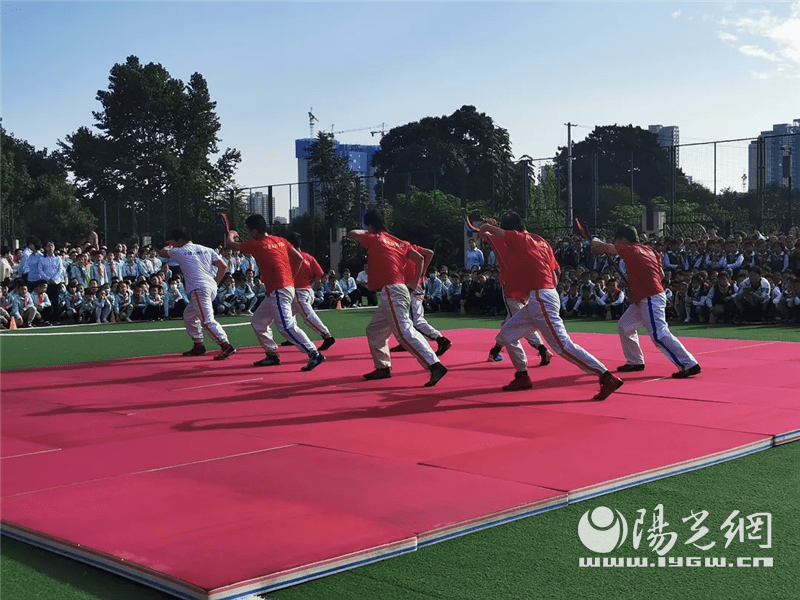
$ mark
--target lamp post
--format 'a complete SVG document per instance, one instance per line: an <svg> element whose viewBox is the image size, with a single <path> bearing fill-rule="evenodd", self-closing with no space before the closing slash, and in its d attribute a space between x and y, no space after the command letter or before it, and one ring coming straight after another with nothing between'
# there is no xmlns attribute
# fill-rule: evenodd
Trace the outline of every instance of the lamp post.
<svg viewBox="0 0 800 600"><path fill-rule="evenodd" d="M527 220L529 212L530 194L530 167L533 160L530 156L524 154L516 164L522 166L522 212L523 219Z"/></svg>
<svg viewBox="0 0 800 600"><path fill-rule="evenodd" d="M633 163L634 154L631 150L631 166L629 170L631 175L630 195L631 201L631 205L635 204L634 203L634 171L639 171L639 168L634 168Z"/></svg>
<svg viewBox="0 0 800 600"><path fill-rule="evenodd" d="M787 180L787 210L786 233L788 234L793 226L792 203L792 156L791 154L792 148L788 146L783 146L784 153L783 158L783 175Z"/></svg>

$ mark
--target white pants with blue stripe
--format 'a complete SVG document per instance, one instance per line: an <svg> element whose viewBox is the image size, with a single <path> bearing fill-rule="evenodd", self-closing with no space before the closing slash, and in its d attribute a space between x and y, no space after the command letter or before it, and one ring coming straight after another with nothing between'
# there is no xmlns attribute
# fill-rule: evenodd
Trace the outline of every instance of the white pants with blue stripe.
<svg viewBox="0 0 800 600"><path fill-rule="evenodd" d="M301 350L309 354L316 352L316 348L303 330L298 327L292 310L292 306L295 296L295 291L293 287L285 287L277 290L267 296L256 311L251 321L251 325L260 344L267 354L277 354L278 347L273 338L271 326L274 323L280 333Z"/></svg>
<svg viewBox="0 0 800 600"><path fill-rule="evenodd" d="M682 370L692 367L697 364L696 360L670 331L665 318L666 295L661 293L646 298L635 304L630 305L618 322L618 330L627 364L644 364L644 357L640 345L637 330L644 326L658 349L674 364Z"/></svg>

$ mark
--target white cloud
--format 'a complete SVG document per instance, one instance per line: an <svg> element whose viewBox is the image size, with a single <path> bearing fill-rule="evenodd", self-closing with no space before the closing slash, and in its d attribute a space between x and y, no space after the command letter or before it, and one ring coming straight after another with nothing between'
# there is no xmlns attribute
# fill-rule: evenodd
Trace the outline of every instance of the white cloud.
<svg viewBox="0 0 800 600"><path fill-rule="evenodd" d="M753 57L758 58L763 58L772 62L780 62L779 58L774 54L769 53L763 49L753 45L743 45L739 47L739 51L743 54Z"/></svg>
<svg viewBox="0 0 800 600"><path fill-rule="evenodd" d="M717 37L723 42L729 45L740 43L738 47L739 52L749 57L765 60L773 63L775 72L790 77L800 77L800 1L795 1L789 7L788 14L776 14L773 10L751 9L745 14L735 14L735 8L719 19L718 23L722 29L717 31ZM750 72L755 77L764 79L765 73Z"/></svg>
<svg viewBox="0 0 800 600"><path fill-rule="evenodd" d="M674 18L679 18L681 14L681 10L679 8L679 10L671 14L671 17Z"/></svg>

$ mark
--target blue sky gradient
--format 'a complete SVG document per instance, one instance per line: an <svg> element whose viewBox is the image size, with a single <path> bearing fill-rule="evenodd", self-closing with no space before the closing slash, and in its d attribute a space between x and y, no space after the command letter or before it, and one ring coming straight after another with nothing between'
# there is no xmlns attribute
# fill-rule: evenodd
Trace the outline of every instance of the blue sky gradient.
<svg viewBox="0 0 800 600"><path fill-rule="evenodd" d="M135 54L143 63L160 62L172 76L186 81L196 71L206 78L222 124L220 148L236 147L244 157L235 179L242 187L297 182L294 140L309 135L307 111L312 107L322 130L368 129L336 136L343 143L378 143L368 130L385 122L387 129L429 116L446 115L469 103L509 131L515 156L548 157L566 144L566 122L579 123L572 136L578 142L597 125L679 125L683 143L755 136L773 125L800 118L800 3L518 2L365 3L261 2L2 2L2 115L4 128L40 148L56 149L57 142L82 126L92 126L98 89L107 89L110 67ZM718 186L734 185L741 176L741 149L730 149L729 172ZM684 169L704 181L691 151L681 154ZM288 200L283 198L277 214L288 214Z"/></svg>

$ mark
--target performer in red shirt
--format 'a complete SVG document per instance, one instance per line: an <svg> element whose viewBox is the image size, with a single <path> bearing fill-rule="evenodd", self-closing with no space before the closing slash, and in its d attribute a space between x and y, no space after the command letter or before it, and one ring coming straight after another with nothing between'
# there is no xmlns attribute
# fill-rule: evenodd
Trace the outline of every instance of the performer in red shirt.
<svg viewBox="0 0 800 600"><path fill-rule="evenodd" d="M447 371L420 333L415 329L410 316L410 293L406 283L405 265L409 258L416 263L416 271L410 281L420 281L424 260L423 256L412 248L410 244L389 234L384 214L373 207L366 211L364 218L365 230L353 230L348 233L349 238L358 242L368 250L369 290L381 291L381 301L368 326L366 332L375 370L363 376L369 380L391 378L391 363L388 342L391 333L414 356L423 367L430 371L430 379L424 386L429 387L437 384Z"/></svg>
<svg viewBox="0 0 800 600"><path fill-rule="evenodd" d="M503 217L499 227L486 223L480 228L481 233L496 236L505 242L508 252L506 283L514 291L526 291L529 295L528 303L503 325L496 339L508 349L509 356L516 369L515 379L502 389L508 391L532 389L533 385L527 371L527 357L519 340L537 329L556 353L588 373L598 375L600 382L600 391L593 398L601 401L622 386L623 381L615 376L597 359L581 347L573 343L559 315L560 299L555 289L559 267L549 243L539 236L526 231L522 218L516 213L509 213Z"/></svg>
<svg viewBox="0 0 800 600"><path fill-rule="evenodd" d="M675 378L686 378L700 373L701 369L697 361L670 331L665 318L666 297L661 282L664 277L660 255L650 247L639 244L636 229L630 226L621 226L615 231L613 244L607 244L596 238L592 239L592 250L599 254L617 254L621 256L626 267L630 305L618 322L618 328L626 363L616 369L621 372L641 371L645 369L644 358L639 342L637 329L644 326L655 344L669 360L680 369L671 376Z"/></svg>
<svg viewBox="0 0 800 600"><path fill-rule="evenodd" d="M500 278L507 315L504 324L525 306L528 300L529 291L513 289L515 282L507 283L507 276L509 256L507 247L504 239L498 236L494 236L487 232L483 232L478 235L490 244L495 253L500 272ZM537 350L540 356L540 366L545 366L551 363L552 354L544 345L540 336L537 331L533 330L525 338L531 346ZM500 361L504 358L500 353L502 346L496 338L496 344L489 352L488 361ZM497 222L493 219L486 219L486 223L496 226Z"/></svg>
<svg viewBox="0 0 800 600"><path fill-rule="evenodd" d="M302 329L298 327L292 311L292 304L295 298L294 279L302 264L302 255L284 238L268 235L264 217L254 213L245 220L245 225L248 229L251 241L239 242L237 231L229 231L227 238L227 247L252 255L256 261L260 271L260 276L266 288L266 297L252 317L251 324L258 340L266 354L265 358L254 363L255 366L271 366L280 364L277 345L273 339L271 325L275 323L280 333L309 356L309 362L300 370L309 372L326 359L317 349Z"/></svg>
<svg viewBox="0 0 800 600"><path fill-rule="evenodd" d="M416 274L416 263L412 260L407 258L405 268L406 280L405 282L410 292L410 315L415 329L425 337L437 343L436 355L440 357L452 346L452 342L426 321L423 300L425 293L422 280L413 281ZM434 255L434 251L410 243L411 248L423 256L424 261L422 270L423 278L430 265ZM397 352L406 351L406 347L399 343L396 347L391 348L389 352Z"/></svg>
<svg viewBox="0 0 800 600"><path fill-rule="evenodd" d="M312 289L315 283L321 279L324 273L317 260L310 254L301 249L302 239L299 233L291 232L286 238L301 255L303 260L298 273L294 276L295 299L291 308L294 315L300 314L308 326L324 339L318 350L324 351L331 347L336 341L313 307L314 294ZM288 340L280 345L292 345L291 341Z"/></svg>

